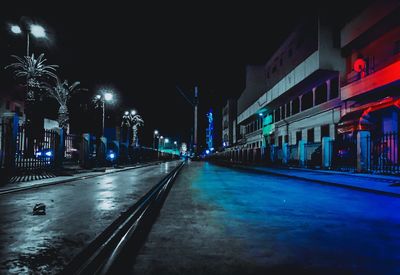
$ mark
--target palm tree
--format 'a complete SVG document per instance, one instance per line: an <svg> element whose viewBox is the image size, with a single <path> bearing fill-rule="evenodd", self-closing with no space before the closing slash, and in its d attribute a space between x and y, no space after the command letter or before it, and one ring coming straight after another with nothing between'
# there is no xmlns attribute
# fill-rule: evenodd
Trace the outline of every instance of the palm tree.
<svg viewBox="0 0 400 275"><path fill-rule="evenodd" d="M56 99L60 106L58 112L58 120L60 128L66 129L68 124L69 118L69 113L67 105L69 100L74 92L80 91L85 89L78 88L81 82L77 81L70 85L69 85L67 80L61 81L56 75L56 82L53 86L46 83L42 86L48 93L49 97Z"/></svg>
<svg viewBox="0 0 400 275"><path fill-rule="evenodd" d="M35 90L39 90L42 88L42 84L41 80L44 78L57 78L55 72L58 65L45 65L47 59L44 58L44 54L43 53L36 59L33 53L32 56L25 56L22 58L15 55L11 55L18 61L5 67L5 69L11 68L14 69L14 73L17 78L22 77L26 78L27 84L27 91L26 100L31 102L35 100Z"/></svg>
<svg viewBox="0 0 400 275"><path fill-rule="evenodd" d="M131 119L132 123L131 121L133 132L133 141L132 143L135 147L139 145L138 138L138 127L140 127L144 125L144 121L140 115L138 114L134 115L133 115Z"/></svg>

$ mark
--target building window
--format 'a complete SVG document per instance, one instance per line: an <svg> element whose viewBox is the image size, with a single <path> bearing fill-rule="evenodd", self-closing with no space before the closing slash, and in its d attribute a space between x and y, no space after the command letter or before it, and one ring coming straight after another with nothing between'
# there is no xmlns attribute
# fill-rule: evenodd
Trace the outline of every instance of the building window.
<svg viewBox="0 0 400 275"><path fill-rule="evenodd" d="M307 132L307 142L309 143L313 143L314 141L314 128L310 128L312 129L308 129Z"/></svg>
<svg viewBox="0 0 400 275"><path fill-rule="evenodd" d="M299 113L300 109L299 111L300 104L300 100L297 96L297 98L293 99L292 104L292 115Z"/></svg>
<svg viewBox="0 0 400 275"><path fill-rule="evenodd" d="M286 135L284 137L284 142L287 143L289 142L289 137L290 136Z"/></svg>
<svg viewBox="0 0 400 275"><path fill-rule="evenodd" d="M323 84L317 87L315 93L315 105L318 105L323 103L327 101L328 100L327 95L327 85L328 84L324 83Z"/></svg>
<svg viewBox="0 0 400 275"><path fill-rule="evenodd" d="M296 131L296 144L300 143L298 142L302 140L302 131Z"/></svg>
<svg viewBox="0 0 400 275"><path fill-rule="evenodd" d="M310 91L309 92L303 95L302 98L302 105L301 103L302 108L301 111L303 111L309 109L313 107L313 93L314 92Z"/></svg>
<svg viewBox="0 0 400 275"><path fill-rule="evenodd" d="M282 105L282 119L285 119L286 117L286 104Z"/></svg>
<svg viewBox="0 0 400 275"><path fill-rule="evenodd" d="M293 53L293 51L291 47L288 52L288 56L291 57L292 57Z"/></svg>
<svg viewBox="0 0 400 275"><path fill-rule="evenodd" d="M10 110L10 101L6 101L6 109L9 110Z"/></svg>
<svg viewBox="0 0 400 275"><path fill-rule="evenodd" d="M276 65L274 65L272 69L272 73L275 73L277 68L276 69Z"/></svg>
<svg viewBox="0 0 400 275"><path fill-rule="evenodd" d="M324 137L330 137L330 127L327 123L326 125L322 125L321 128L321 140Z"/></svg>
<svg viewBox="0 0 400 275"><path fill-rule="evenodd" d="M338 77L336 77L330 80L330 99L333 99L338 97L339 95L339 82Z"/></svg>
<svg viewBox="0 0 400 275"><path fill-rule="evenodd" d="M279 136L278 139L278 147L281 148L282 148L282 136Z"/></svg>
<svg viewBox="0 0 400 275"><path fill-rule="evenodd" d="M283 58L281 57L279 63L281 67L283 64Z"/></svg>

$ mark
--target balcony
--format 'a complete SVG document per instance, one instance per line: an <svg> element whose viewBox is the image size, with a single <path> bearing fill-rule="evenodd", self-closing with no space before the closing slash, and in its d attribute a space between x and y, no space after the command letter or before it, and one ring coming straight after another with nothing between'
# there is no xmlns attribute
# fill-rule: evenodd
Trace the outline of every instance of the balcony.
<svg viewBox="0 0 400 275"><path fill-rule="evenodd" d="M380 88L393 83L400 80L400 60L398 60L391 64L386 66L379 70L373 71L374 70L369 70L364 78L350 78L346 83L341 89L341 99L344 100L366 93L375 89Z"/></svg>

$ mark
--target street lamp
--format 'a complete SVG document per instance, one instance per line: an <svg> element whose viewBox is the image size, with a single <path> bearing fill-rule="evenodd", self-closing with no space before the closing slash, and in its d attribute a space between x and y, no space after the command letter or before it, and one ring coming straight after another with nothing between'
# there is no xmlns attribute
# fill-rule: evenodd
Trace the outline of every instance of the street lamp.
<svg viewBox="0 0 400 275"><path fill-rule="evenodd" d="M155 146L156 141L156 137L157 138L159 133L158 130L154 130L153 137L153 148L155 151L156 148L156 144Z"/></svg>
<svg viewBox="0 0 400 275"><path fill-rule="evenodd" d="M97 94L95 97L95 102L99 107L99 104L102 108L102 129L101 134L104 135L105 125L105 114L106 102L110 102L113 100L114 96L112 92L108 91L100 90L100 94Z"/></svg>
<svg viewBox="0 0 400 275"><path fill-rule="evenodd" d="M29 56L30 50L30 35L34 36L36 38L47 38L46 30L41 25L35 24L31 24L27 25L25 29L22 29L19 25L13 24L11 25L10 26L10 31L17 35L21 35L24 31L26 34L27 40L26 55Z"/></svg>

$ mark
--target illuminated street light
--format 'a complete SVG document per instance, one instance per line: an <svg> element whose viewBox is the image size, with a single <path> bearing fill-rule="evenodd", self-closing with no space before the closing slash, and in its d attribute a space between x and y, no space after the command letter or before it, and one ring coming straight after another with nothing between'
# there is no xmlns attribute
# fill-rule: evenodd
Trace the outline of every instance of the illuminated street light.
<svg viewBox="0 0 400 275"><path fill-rule="evenodd" d="M167 137L165 140L165 143L169 143L169 139Z"/></svg>
<svg viewBox="0 0 400 275"><path fill-rule="evenodd" d="M12 33L13 32L15 34L21 34L22 32L21 28L17 25L11 25L10 29Z"/></svg>
<svg viewBox="0 0 400 275"><path fill-rule="evenodd" d="M126 110L124 113L125 116L128 116L129 114L128 110L127 112Z"/></svg>
<svg viewBox="0 0 400 275"><path fill-rule="evenodd" d="M158 136L159 132L158 130L154 130L153 139L153 148L155 151L156 147L156 140Z"/></svg>
<svg viewBox="0 0 400 275"><path fill-rule="evenodd" d="M30 34L36 38L47 38L46 30L43 26L36 24L31 24L27 26L23 29L19 25L13 24L11 25L10 26L10 31L15 34L20 35L24 32L26 33L27 40L26 55L29 56L30 52Z"/></svg>
<svg viewBox="0 0 400 275"><path fill-rule="evenodd" d="M114 97L113 92L107 89L100 89L99 92L100 93L96 95L94 101L96 103L97 107L101 106L102 108L102 135L104 135L105 123L105 112L106 107L105 103L107 102L111 102L112 101Z"/></svg>
<svg viewBox="0 0 400 275"><path fill-rule="evenodd" d="M107 93L104 93L104 100L107 101L111 101L113 98L113 94L109 92L105 92Z"/></svg>
<svg viewBox="0 0 400 275"><path fill-rule="evenodd" d="M37 38L46 38L47 36L45 30L42 26L36 24L32 24L31 26L30 24L30 30L31 34Z"/></svg>
<svg viewBox="0 0 400 275"><path fill-rule="evenodd" d="M137 114L137 111L135 110L131 110L131 114L132 116Z"/></svg>
<svg viewBox="0 0 400 275"><path fill-rule="evenodd" d="M174 141L174 145L177 145L177 141Z"/></svg>

